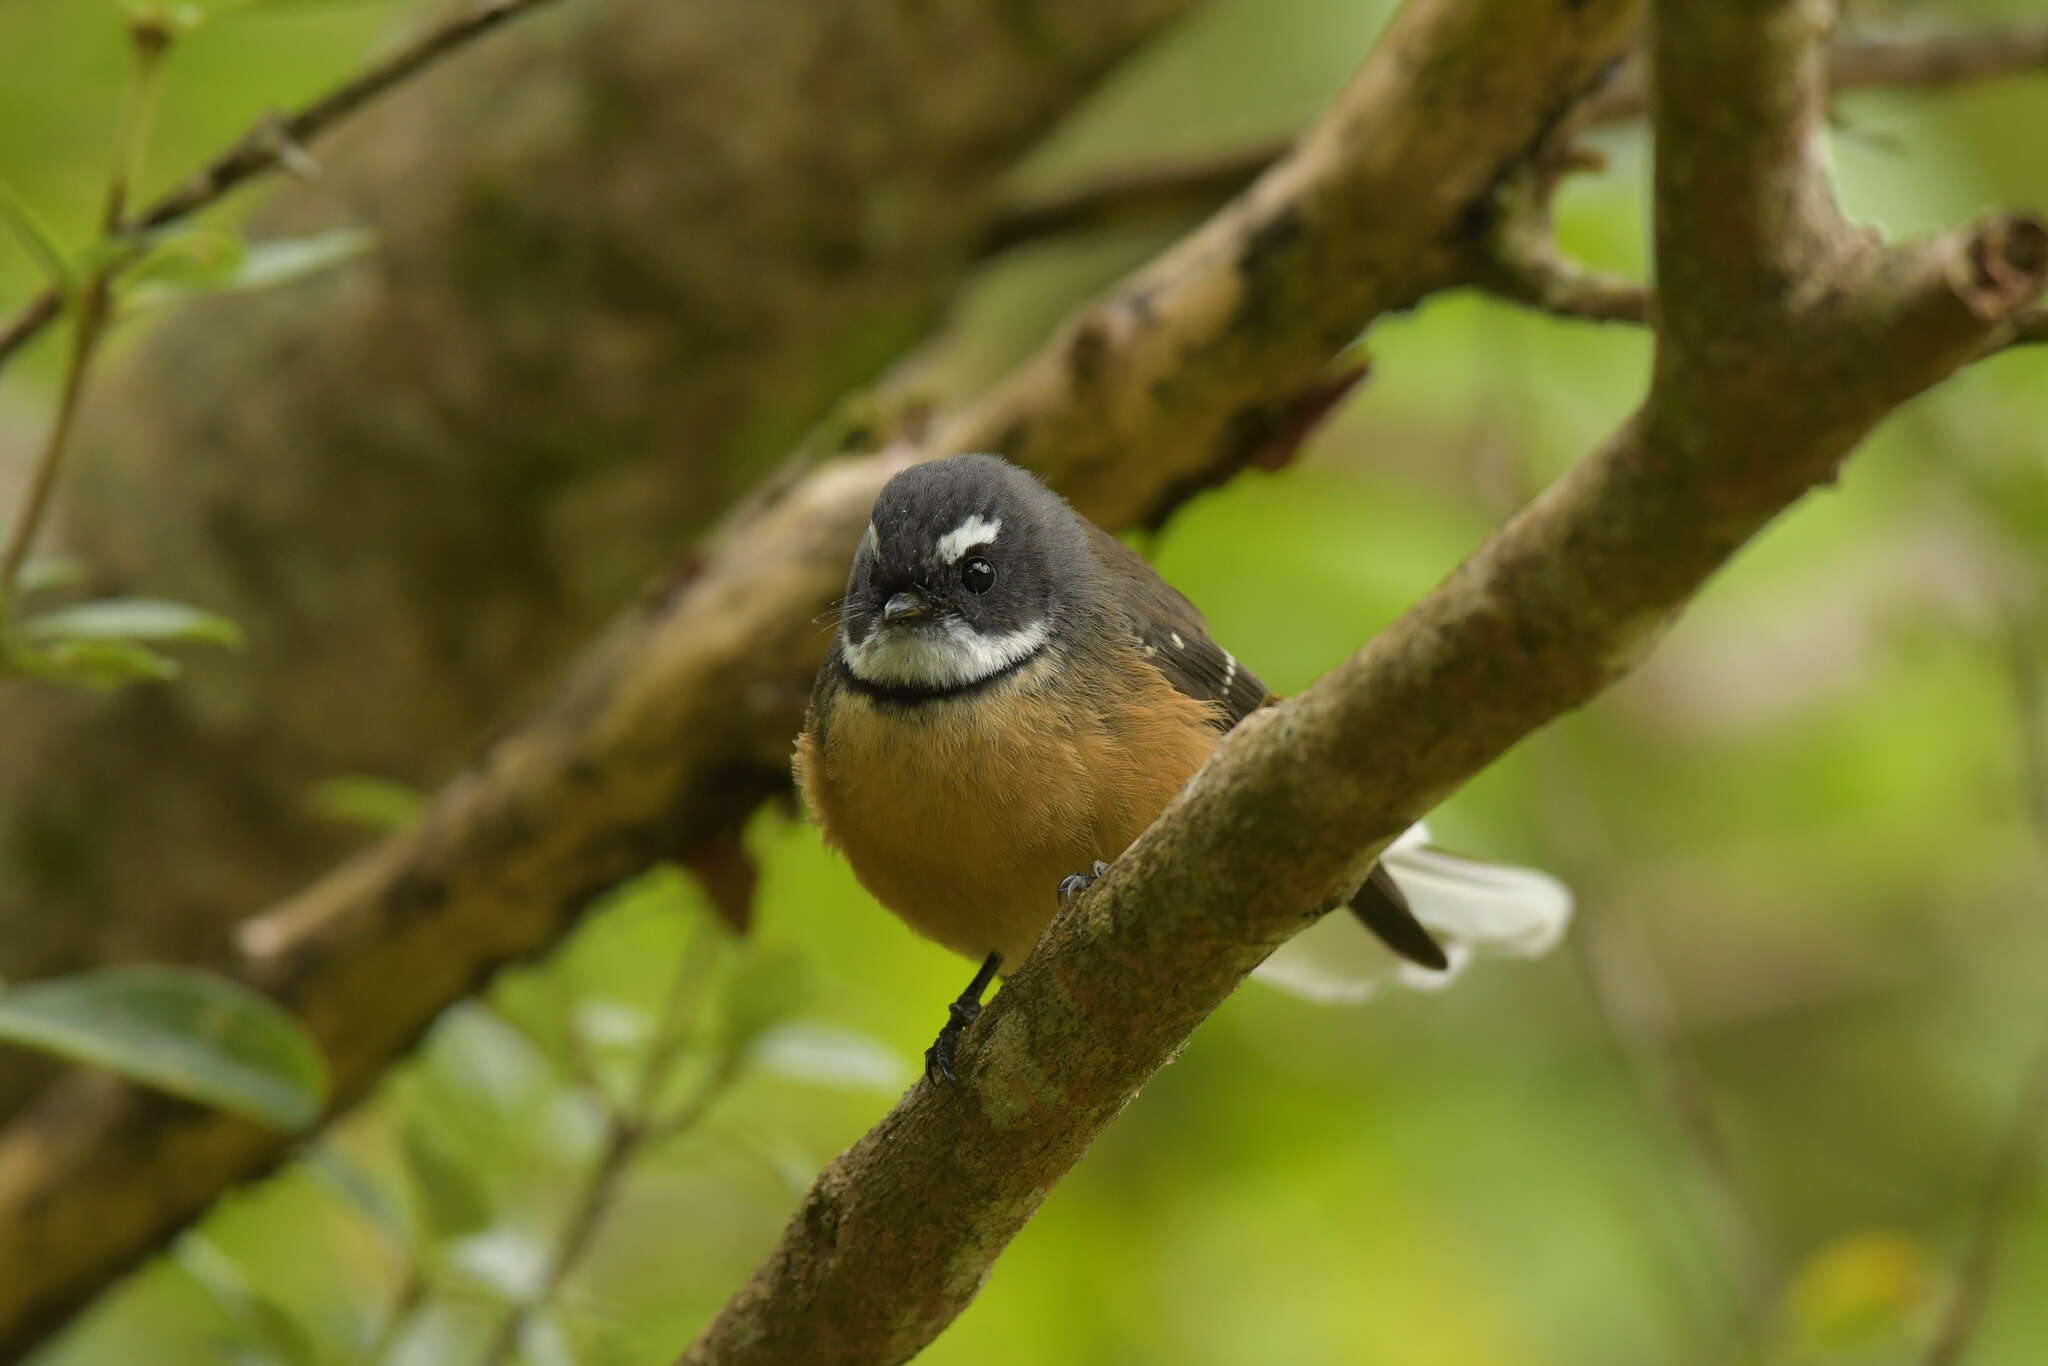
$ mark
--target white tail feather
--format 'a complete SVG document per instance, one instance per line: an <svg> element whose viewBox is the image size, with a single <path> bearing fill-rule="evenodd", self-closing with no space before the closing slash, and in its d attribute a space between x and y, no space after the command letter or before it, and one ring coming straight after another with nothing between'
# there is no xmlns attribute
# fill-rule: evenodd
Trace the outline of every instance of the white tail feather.
<svg viewBox="0 0 2048 1366"><path fill-rule="evenodd" d="M1429 846L1427 828L1419 822L1388 847L1382 859L1418 919L1444 946L1450 967L1438 972L1405 961L1384 947L1355 917L1341 909L1326 915L1277 951L1253 974L1256 979L1295 996L1325 1004L1353 1004L1369 999L1389 983L1420 990L1439 990L1455 981L1472 957L1534 958L1548 952L1561 939L1572 914L1572 894L1559 880L1536 870L1469 860Z"/></svg>

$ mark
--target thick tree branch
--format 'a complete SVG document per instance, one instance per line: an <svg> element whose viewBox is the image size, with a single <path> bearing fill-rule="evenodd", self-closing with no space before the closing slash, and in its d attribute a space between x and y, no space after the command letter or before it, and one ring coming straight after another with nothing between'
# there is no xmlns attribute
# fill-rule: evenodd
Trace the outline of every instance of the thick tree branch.
<svg viewBox="0 0 2048 1366"><path fill-rule="evenodd" d="M10 685L0 732L0 975L27 979L118 957L221 963L235 922L309 881L361 838L306 811L307 791L335 774L368 773L434 787L769 467L847 385L865 382L946 306L1014 161L1123 57L1196 0L1025 0L998 8L877 0L821 8L726 0L579 0L570 12L531 16L360 111L321 142L322 175L285 186L259 210L258 232L289 236L349 223L373 234L379 250L315 280L196 300L153 322L87 395L61 500L62 547L92 570L92 593L175 596L233 617L249 638L244 655L196 661L176 686L87 699ZM17 1111L36 1072L14 1055L0 1057L0 1115Z"/></svg>
<svg viewBox="0 0 2048 1366"><path fill-rule="evenodd" d="M247 928L248 975L299 1011L327 1048L343 1105L359 1097L432 1018L498 964L549 943L592 894L659 857L688 854L721 837L786 780L788 749L826 639L816 622L843 584L846 558L881 482L910 459L969 446L1003 449L1036 465L1105 525L1159 518L1191 492L1285 446L1334 392L1328 360L1380 312L1408 305L1457 276L1474 205L1626 46L1635 9L1629 0L1594 0L1564 11L1511 0L1415 0L1300 154L1174 250L1088 308L986 399L901 447L789 480L733 519L671 586L602 641L553 699L502 738L432 802L420 822ZM82 1078L27 1113L0 1141L0 1323L44 1322L199 1210L223 1185L276 1159L284 1144L239 1122Z"/></svg>
<svg viewBox="0 0 2048 1366"><path fill-rule="evenodd" d="M1654 381L1642 409L1600 449L1522 512L1419 606L1302 695L1242 725L1156 824L1046 936L966 1039L964 1088L919 1087L819 1178L769 1258L681 1359L692 1366L897 1363L921 1349L973 1297L1002 1249L1091 1141L1250 970L1303 923L1303 909L1334 905L1391 837L1530 731L1594 696L1629 667L1708 576L1767 521L1820 481L1886 411L1971 359L2048 280L2048 229L2016 217L1893 250L1841 225L1818 157L1827 5L1820 0L1666 0L1658 12L1658 265L1668 293Z"/></svg>
<svg viewBox="0 0 2048 1366"><path fill-rule="evenodd" d="M375 256L290 288L200 300L155 323L89 395L64 500L66 548L93 567L101 591L167 593L229 613L250 633L245 656L195 664L178 686L89 699L14 685L0 709L0 975L21 979L112 957L232 963L232 926L311 879L362 838L306 814L303 799L316 780L363 771L438 786L515 703L522 708L654 571L699 537L831 400L943 311L1013 162L1123 57L1191 7L1194 0L1027 0L992 8L884 0L815 8L732 0L582 0L556 23L536 15L359 113L322 144L319 180L286 186L259 211L265 230L293 235L351 221L376 233ZM280 1145L268 1138L74 1078L0 1146L0 1359L11 1359L94 1289ZM399 1008L417 1027L508 949L502 932L452 930L446 975L398 957L353 978L363 1022ZM679 840L742 817L759 770L730 770L732 742ZM560 932L600 873L594 864L545 889L553 918L526 922L528 948ZM642 862L667 845L658 800L617 836ZM28 1113L29 1058L0 1055L0 1113ZM329 1043L373 1074L336 997ZM52 1118L96 1137L78 1148L26 1138Z"/></svg>

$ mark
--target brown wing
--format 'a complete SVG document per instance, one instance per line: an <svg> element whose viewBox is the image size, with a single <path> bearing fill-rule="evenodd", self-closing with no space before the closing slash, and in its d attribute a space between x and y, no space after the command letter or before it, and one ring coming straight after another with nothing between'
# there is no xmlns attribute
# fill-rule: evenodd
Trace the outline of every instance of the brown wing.
<svg viewBox="0 0 2048 1366"><path fill-rule="evenodd" d="M1200 613L1185 597L1164 581L1144 559L1103 531L1090 525L1097 561L1115 589L1115 597L1124 605L1131 627L1148 659L1181 694L1221 706L1219 729L1228 731L1246 716L1275 699L1262 681L1213 640Z"/></svg>
<svg viewBox="0 0 2048 1366"><path fill-rule="evenodd" d="M1229 730L1254 711L1277 699L1261 680L1212 639L1197 608L1159 576L1145 560L1109 534L1089 524L1098 561L1115 588L1147 657L1181 694L1222 707L1219 729ZM1367 882L1348 903L1351 910L1390 950L1425 967L1442 970L1449 966L1444 950L1414 916L1396 881L1383 865L1376 865Z"/></svg>

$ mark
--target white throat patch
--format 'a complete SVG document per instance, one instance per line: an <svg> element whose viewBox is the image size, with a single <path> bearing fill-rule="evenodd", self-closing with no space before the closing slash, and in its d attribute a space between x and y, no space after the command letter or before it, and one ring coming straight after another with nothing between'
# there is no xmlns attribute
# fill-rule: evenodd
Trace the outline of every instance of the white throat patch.
<svg viewBox="0 0 2048 1366"><path fill-rule="evenodd" d="M971 514L956 527L938 539L935 553L944 563L954 563L961 559L970 547L995 541L1002 526L1001 518L986 519L977 514Z"/></svg>
<svg viewBox="0 0 2048 1366"><path fill-rule="evenodd" d="M915 628L892 628L877 624L860 644L844 643L840 653L853 676L869 684L949 690L975 684L1015 665L1043 647L1050 635L1042 621L1015 631L991 635L982 633L958 621L949 621L941 632Z"/></svg>

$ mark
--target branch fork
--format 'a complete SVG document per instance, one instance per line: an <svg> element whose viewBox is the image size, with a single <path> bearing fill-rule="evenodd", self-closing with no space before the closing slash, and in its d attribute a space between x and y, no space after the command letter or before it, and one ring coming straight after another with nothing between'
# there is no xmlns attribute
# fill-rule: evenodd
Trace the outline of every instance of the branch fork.
<svg viewBox="0 0 2048 1366"><path fill-rule="evenodd" d="M1605 444L1514 518L1423 602L1306 691L1241 725L1154 824L1067 913L1058 917L964 1043L965 1094L920 1087L825 1171L768 1258L680 1359L682 1366L893 1363L909 1358L964 1308L1002 1248L1094 1137L1252 968L1399 831L1526 734L1599 693L1747 538L1817 482L1893 407L1978 355L2048 281L2041 225L2019 214L1889 250L1839 221L1820 157L1829 8L1822 0L1664 0L1656 10L1658 269L1664 285L1655 376L1642 408Z"/></svg>

